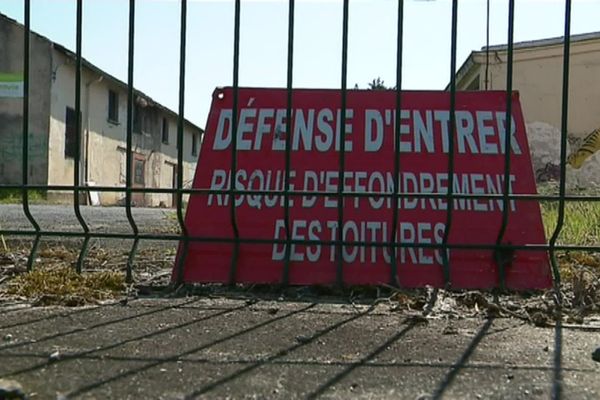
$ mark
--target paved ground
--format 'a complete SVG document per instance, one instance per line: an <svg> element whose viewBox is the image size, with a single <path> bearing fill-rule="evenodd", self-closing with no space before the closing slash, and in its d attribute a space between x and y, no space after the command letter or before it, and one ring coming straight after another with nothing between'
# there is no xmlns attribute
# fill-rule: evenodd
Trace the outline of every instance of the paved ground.
<svg viewBox="0 0 600 400"><path fill-rule="evenodd" d="M17 307L9 302L0 305L0 377L19 381L33 399L75 398L100 399L256 398L411 399L445 398L452 399L545 399L549 398L600 399L600 363L593 361L590 354L600 345L600 319L586 318L586 326L578 329L565 325L541 329L517 319L457 318L461 315L438 301L437 310L427 318L414 318L405 311L394 311L384 302L373 309L348 304L347 300L318 297L309 300L251 301L233 299L237 296L211 296L167 299L149 298L87 308ZM82 207L82 211L93 231L130 232L124 208L100 208ZM72 231L80 229L71 206L31 206L43 229ZM177 227L172 212L158 209L134 209L133 213L143 232L169 232ZM20 206L0 205L0 229L27 229L29 225ZM129 247L130 241L113 241L107 245ZM143 241L142 246L156 246L157 242Z"/></svg>
<svg viewBox="0 0 600 400"><path fill-rule="evenodd" d="M132 231L126 216L126 209L122 207L101 207L81 206L81 213L92 232L132 233ZM80 232L82 229L75 215L73 206L57 205L31 205L30 209L32 214L40 226L44 230L69 231ZM153 208L132 208L133 217L141 232L170 232L177 227L174 210ZM26 218L21 205L0 204L0 230L31 230L31 225Z"/></svg>
<svg viewBox="0 0 600 400"><path fill-rule="evenodd" d="M133 232L124 207L101 207L81 206L81 213L91 232L96 233L123 233L132 234ZM32 214L43 231L54 231L83 233L81 226L75 215L73 206L61 205L31 205L30 209ZM168 235L178 234L179 228L175 210L171 209L147 208L132 208L132 213L135 222L141 234ZM0 204L0 231L33 231L32 226L24 214L22 205ZM133 239L120 239L92 238L89 246L124 251L131 249ZM142 250L159 248L169 252L177 248L177 241L171 240L142 240L138 248ZM42 243L60 243L72 247L79 248L82 239L77 237L57 236L42 236ZM24 241L26 248L33 236L14 235L5 236L6 240L20 242Z"/></svg>
<svg viewBox="0 0 600 400"><path fill-rule="evenodd" d="M600 399L600 364L591 360L591 353L600 343L598 331L556 328L539 328L513 319L451 319L441 318L415 319L381 305L371 310L365 306L303 302L259 301L189 297L191 298L133 300L128 303L76 309L45 308L31 309L0 309L0 376L19 381L33 398L56 398L58 393L70 398L168 399L191 398L312 398L419 399L436 398L461 399L542 399L562 397L566 399Z"/></svg>

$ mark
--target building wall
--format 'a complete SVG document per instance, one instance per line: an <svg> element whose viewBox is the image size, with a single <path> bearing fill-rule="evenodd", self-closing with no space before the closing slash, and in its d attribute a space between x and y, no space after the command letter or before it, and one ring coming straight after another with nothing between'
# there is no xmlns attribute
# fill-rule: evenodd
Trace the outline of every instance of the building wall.
<svg viewBox="0 0 600 400"><path fill-rule="evenodd" d="M168 143L162 143L161 139L160 156L158 162L161 171L160 173L159 186L165 188L172 188L176 187L176 179L178 154L177 143L177 120L172 117L168 119L169 123L169 139ZM200 149L201 139L200 131L198 132L188 126L184 126L183 149L183 188L191 188ZM173 195L167 194L156 195L158 203L153 205L160 205L161 202L168 206L174 205ZM192 155L192 137L194 134L197 139L197 153ZM186 201L189 196L185 195L182 200Z"/></svg>
<svg viewBox="0 0 600 400"><path fill-rule="evenodd" d="M526 123L544 122L556 127L560 127L561 121L562 96L563 50L561 45L516 49L514 54L513 89L519 90ZM571 43L569 87L569 107L568 130L571 135L584 136L594 129L600 127L600 57L600 39ZM492 52L490 70L490 89L501 90L506 89L506 53ZM476 54L476 60L480 65L480 88L484 87L485 54ZM460 82L463 87L470 83L465 81Z"/></svg>
<svg viewBox="0 0 600 400"><path fill-rule="evenodd" d="M51 87L51 101L49 139L48 183L51 185L72 185L74 181L74 164L73 159L65 157L65 128L66 106L74 107L75 87L75 69L73 61L53 50L52 53L52 62L54 74Z"/></svg>
<svg viewBox="0 0 600 400"><path fill-rule="evenodd" d="M45 184L47 180L47 170L48 154L47 150L48 136L48 118L50 106L50 97L49 93L51 77L50 42L32 33L30 37L30 89L29 112L29 168L28 179L30 184ZM23 108L23 100L19 98L0 98L0 183L17 184L22 182ZM0 15L0 73L23 74L23 55L24 31L23 27Z"/></svg>
<svg viewBox="0 0 600 400"><path fill-rule="evenodd" d="M532 155L533 169L539 182L551 179L557 180L560 169L560 132L562 113L563 55L563 45L515 49L513 69L513 88L519 92ZM571 43L569 86L569 108L567 129L569 140L568 155L572 149L576 149L587 134L600 127L600 39L596 39ZM581 169L567 168L567 186L573 188L600 188L600 152L596 154L586 161ZM506 90L507 58L506 52L492 52L490 56L489 79L489 88L493 90ZM485 54L475 53L473 63L476 67L470 69L458 82L459 89L464 90L478 78L480 88L484 89L485 69Z"/></svg>
<svg viewBox="0 0 600 400"><path fill-rule="evenodd" d="M82 133L82 147L81 182L91 182L97 186L125 187L126 177L127 92L123 86L109 77L84 68L82 74L81 101ZM158 106L136 97L136 104L143 121L141 132L133 134L132 139L133 158L144 160L144 184L133 186L152 188L171 188L173 180L173 164L177 163L176 143L176 117ZM57 73L52 88L52 105L50 137L50 181L55 184L73 184L74 159L65 157L66 108L75 106L75 66L73 61L61 52L55 50L53 59ZM184 181L190 180L193 175L196 157L191 154L192 134L201 134L187 124L184 133ZM155 206L172 206L172 197L167 194L133 194L133 201L136 205ZM102 205L120 204L124 202L125 192L98 192ZM118 121L109 121L109 89L118 94ZM170 144L162 144L162 118L168 118Z"/></svg>

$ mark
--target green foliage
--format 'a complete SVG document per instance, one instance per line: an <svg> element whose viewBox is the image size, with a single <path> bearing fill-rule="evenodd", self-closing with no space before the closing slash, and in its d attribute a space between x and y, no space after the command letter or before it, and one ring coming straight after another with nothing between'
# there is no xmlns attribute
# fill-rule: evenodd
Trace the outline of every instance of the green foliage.
<svg viewBox="0 0 600 400"><path fill-rule="evenodd" d="M15 189L0 189L0 204L22 204L22 191ZM45 191L37 190L29 190L29 199L30 203L41 203L46 200L47 196Z"/></svg>
<svg viewBox="0 0 600 400"><path fill-rule="evenodd" d="M600 245L600 202L596 201L565 201L564 223L557 241L558 244L587 245ZM541 201L540 203L546 237L549 241L557 225L559 210L559 200L552 201ZM548 183L546 184L538 185L538 193L541 195L558 196L559 189L556 183ZM599 194L597 189L582 189L568 192L569 193L585 196L597 197Z"/></svg>
<svg viewBox="0 0 600 400"><path fill-rule="evenodd" d="M384 81L379 77L375 78L377 79L373 79L373 81L368 84L370 90L386 90L388 89L385 85Z"/></svg>
<svg viewBox="0 0 600 400"><path fill-rule="evenodd" d="M562 244L593 245L598 245L600 242L600 202L567 202L565 205L565 213L564 224L561 230L558 242ZM547 239L550 239L556 227L559 211L559 205L557 201L551 202L542 202L542 215Z"/></svg>
<svg viewBox="0 0 600 400"><path fill-rule="evenodd" d="M394 90L397 88L393 87L388 87L386 86L384 81L379 77L377 77L367 84L369 90ZM358 84L355 84L354 87L355 90L358 90L359 88Z"/></svg>

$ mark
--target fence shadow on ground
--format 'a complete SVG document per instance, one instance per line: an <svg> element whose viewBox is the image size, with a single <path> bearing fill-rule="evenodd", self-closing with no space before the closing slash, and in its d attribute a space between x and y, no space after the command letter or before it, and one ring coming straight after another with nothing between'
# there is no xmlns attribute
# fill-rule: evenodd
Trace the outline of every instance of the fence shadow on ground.
<svg viewBox="0 0 600 400"><path fill-rule="evenodd" d="M101 386L117 380L123 379L159 366L165 363L176 361L182 357L196 353L231 339L242 336L273 323L290 317L294 315L310 309L317 304L311 304L302 308L288 313L284 315L274 317L265 321L223 337L181 353L176 354L172 356L152 361L148 364L138 368L131 369L126 371L79 388L69 393L68 396L79 396Z"/></svg>
<svg viewBox="0 0 600 400"><path fill-rule="evenodd" d="M486 337L514 328L514 325L492 328L496 319L488 318L479 327L461 352L456 362L430 362L386 360L379 357L410 332L418 329L421 323L427 324L424 319L399 316L398 326L371 349L364 349L364 355L356 360L346 360L335 356L326 360L305 356L290 359L286 356L303 348L317 344L326 336L333 337L342 328L369 316L378 315L374 307L364 307L348 313L337 313L333 320L320 327L310 327L306 335L267 353L252 355L243 351L221 360L198 354L235 339L249 344L258 339L254 332L270 330L277 336L277 326L286 326L293 322L292 318L302 320L310 315L329 315L326 310L315 309L316 303L297 303L292 310L269 313L267 309L258 307L253 309L259 320L255 316L248 319L249 325L229 326L231 330L197 345L190 344L184 349L168 346L172 353L163 356L164 352L144 356L128 353L124 346L128 345L160 343L166 336L175 337L195 326L206 326L236 321L230 317L236 313L245 313L257 303L249 301L220 308L201 304L195 298L175 306L155 307L133 316L115 318L90 324L84 328L70 329L63 333L43 336L39 339L0 347L0 361L9 359L38 360L32 365L2 371L4 376L20 379L26 374L43 373L51 366L55 370L68 363L90 361L114 363L121 368L90 381L73 384L65 395L72 397L87 395L119 386L127 387L128 383L151 371L155 372L176 361L194 371L197 366L202 372L214 365L222 373L207 376L195 385L175 388L185 391L185 398L193 398L216 394L233 386L265 366L289 366L309 369L313 368L332 369L331 373L321 374L304 393L305 398L319 398L338 389L340 382L347 381L359 370L366 368L396 368L400 369L423 368L445 372L437 385L432 385L430 398L437 399L446 396L459 375L466 371L502 371L508 367L502 363L484 362L470 363L471 358ZM188 308L190 318L167 326L152 327L150 331L123 338L116 336L114 340L94 347L92 342L88 349L65 354L52 362L43 351L26 350L28 344L51 343L55 339L77 334L84 336L90 332L119 323L152 324L154 320L140 317L153 317L174 307ZM509 365L512 371L537 371L549 375L552 398L559 399L563 396L562 389L562 325L559 321L554 328L554 356L546 365ZM425 310L425 314L432 308L436 298L435 292ZM568 367L565 371L579 371ZM204 313L194 316L195 311ZM143 364L133 366L127 363ZM228 366L235 368L229 372Z"/></svg>
<svg viewBox="0 0 600 400"><path fill-rule="evenodd" d="M553 369L552 392L552 399L557 400L562 398L563 391L562 380L563 367L562 364L562 332L563 330L561 318L559 317L556 322L554 332L554 350Z"/></svg>
<svg viewBox="0 0 600 400"><path fill-rule="evenodd" d="M445 392L451 385L456 377L466 365L469 359L483 338L485 337L493 323L494 319L489 317L479 330L463 353L460 358L452 367L441 383L439 385L434 392L432 398L435 399L442 399Z"/></svg>

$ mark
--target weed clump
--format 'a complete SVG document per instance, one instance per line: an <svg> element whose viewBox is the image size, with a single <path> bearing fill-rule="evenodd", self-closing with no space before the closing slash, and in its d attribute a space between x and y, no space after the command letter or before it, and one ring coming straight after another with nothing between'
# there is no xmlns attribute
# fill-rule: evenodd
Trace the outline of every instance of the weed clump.
<svg viewBox="0 0 600 400"><path fill-rule="evenodd" d="M122 295L126 287L123 273L116 271L104 271L90 272L79 274L72 268L64 266L39 268L16 277L10 282L6 290L8 294L34 299L35 305L65 305L72 306L96 303L103 300L113 299Z"/></svg>

